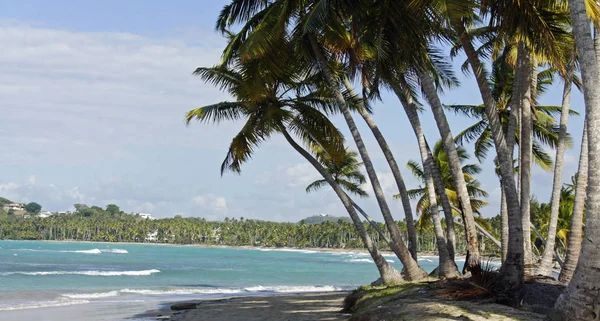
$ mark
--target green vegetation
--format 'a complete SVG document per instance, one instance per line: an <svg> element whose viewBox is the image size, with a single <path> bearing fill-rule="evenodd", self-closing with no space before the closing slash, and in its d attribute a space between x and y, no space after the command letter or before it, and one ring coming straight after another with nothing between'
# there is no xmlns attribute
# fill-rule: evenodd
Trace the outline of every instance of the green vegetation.
<svg viewBox="0 0 600 321"><path fill-rule="evenodd" d="M346 297L344 304L344 312L357 313L386 303L395 300L401 294L405 294L409 291L414 292L426 287L428 283L417 282L412 283L404 283L400 285L388 286L363 286L355 290Z"/></svg>
<svg viewBox="0 0 600 321"><path fill-rule="evenodd" d="M28 213L33 214L37 214L41 211L42 207L40 204L33 202L31 202L25 205L25 209L27 212Z"/></svg>
<svg viewBox="0 0 600 321"><path fill-rule="evenodd" d="M10 200L2 197L0 197L0 208L7 204L12 203L14 203Z"/></svg>
<svg viewBox="0 0 600 321"><path fill-rule="evenodd" d="M363 249L363 245L352 222L344 218L328 216L314 216L306 218L298 223L274 222L246 219L227 218L223 221L208 221L202 218L184 218L180 217L150 220L136 215L123 212L110 212L114 207L109 205L106 209L96 206L89 206L82 204L76 204L77 210L71 214L55 214L47 218L12 216L0 211L0 239L29 240L64 240L118 242L135 242L243 246L341 248ZM419 237L419 251L426 252L435 251L435 238L432 231L426 229ZM387 244L370 224L364 223L365 228L381 249L388 249ZM406 238L406 225L402 222L398 222L399 228ZM464 252L465 244L461 241L459 248ZM381 229L385 229L382 223L378 223Z"/></svg>
<svg viewBox="0 0 600 321"><path fill-rule="evenodd" d="M311 216L304 219L299 222L299 224L320 224L326 222L337 222L341 220L342 221L350 223L352 222L350 218L348 217L340 217L328 215L314 215L316 216Z"/></svg>

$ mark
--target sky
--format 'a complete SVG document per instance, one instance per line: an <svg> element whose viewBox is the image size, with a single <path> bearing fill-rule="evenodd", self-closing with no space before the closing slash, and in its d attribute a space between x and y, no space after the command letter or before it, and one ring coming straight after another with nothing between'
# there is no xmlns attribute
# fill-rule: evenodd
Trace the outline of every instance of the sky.
<svg viewBox="0 0 600 321"><path fill-rule="evenodd" d="M224 123L217 126L196 123L186 126L183 119L186 111L231 98L191 75L195 68L217 64L225 42L213 29L216 18L225 1L194 1L118 0L92 1L0 0L0 171L0 196L19 202L37 202L50 211L72 210L75 203L103 206L113 203L125 211L149 213L156 217L195 216L214 220L235 217L280 221L297 221L308 216L322 214L347 215L333 192L328 189L307 195L305 186L320 176L280 137L274 137L258 149L251 161L243 166L241 175L229 173L220 176L220 166L232 137L240 127L240 123ZM409 160L420 160L415 137L397 99L389 93L384 93L382 101L374 104L374 118L390 144L409 189L420 184L403 165ZM361 119L355 117L372 157L395 218L403 219L401 203L391 198L397 191L390 170L374 139ZM441 97L444 104L481 104L481 98L473 78L459 71L464 58L459 56L453 62L462 87L445 92ZM486 161L478 178L489 193L488 206L481 211L485 218L499 213L500 189L491 161ZM569 124L574 147L566 151L564 181L576 172L583 117L573 117ZM532 192L541 201L548 202L553 175L534 166ZM421 118L429 142L438 141L439 135L433 118L426 108ZM558 81L540 100L540 104L560 105L563 85ZM454 134L472 124L474 120L447 114ZM375 218L381 220L375 198L357 201ZM574 110L583 111L583 98L575 90L571 105ZM340 119L334 121L345 132L348 143L354 147L345 123Z"/></svg>

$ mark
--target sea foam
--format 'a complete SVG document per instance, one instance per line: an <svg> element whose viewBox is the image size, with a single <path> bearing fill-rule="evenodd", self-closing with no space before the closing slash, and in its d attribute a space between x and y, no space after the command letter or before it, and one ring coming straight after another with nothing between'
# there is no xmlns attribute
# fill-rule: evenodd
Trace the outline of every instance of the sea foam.
<svg viewBox="0 0 600 321"><path fill-rule="evenodd" d="M132 289L126 288L107 292L91 293L76 293L62 294L62 296L71 299L88 299L86 300L100 299L125 295L130 294L138 295L157 296L190 295L230 294L235 295L240 295L256 293L293 293L316 292L322 292L341 291L353 289L351 286L345 287L331 285L317 286L266 286L258 285L241 288L180 288L158 289Z"/></svg>
<svg viewBox="0 0 600 321"><path fill-rule="evenodd" d="M44 301L32 303L24 303L4 306L0 306L0 311L9 311L16 310L33 309L40 308L55 307L73 305L86 304L90 302L87 300L79 300L61 299L63 300Z"/></svg>
<svg viewBox="0 0 600 321"><path fill-rule="evenodd" d="M24 271L8 272L1 272L0 276L5 276L18 274L19 275L39 276L58 275L75 275L98 276L148 276L155 273L159 273L162 271L155 269L150 270L128 271L100 271L96 270L84 271L44 271L28 272Z"/></svg>
<svg viewBox="0 0 600 321"><path fill-rule="evenodd" d="M102 249L94 248L96 249L82 250L54 250L32 249L14 249L14 251L38 252L70 253L91 254L113 253L114 254L126 254L130 253L126 250L122 249Z"/></svg>
<svg viewBox="0 0 600 321"><path fill-rule="evenodd" d="M111 297L119 296L119 291L109 291L111 292L91 293L80 293L66 294L62 294L62 296L67 297L73 299L95 299Z"/></svg>

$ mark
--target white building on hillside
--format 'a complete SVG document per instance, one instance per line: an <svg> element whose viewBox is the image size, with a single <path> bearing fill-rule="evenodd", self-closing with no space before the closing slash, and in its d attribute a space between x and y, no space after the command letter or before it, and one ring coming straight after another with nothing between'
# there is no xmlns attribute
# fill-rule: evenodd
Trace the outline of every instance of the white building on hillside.
<svg viewBox="0 0 600 321"><path fill-rule="evenodd" d="M38 214L38 217L42 218L46 218L52 216L53 214L52 212L48 211L43 211Z"/></svg>
<svg viewBox="0 0 600 321"><path fill-rule="evenodd" d="M21 211L25 210L25 204L19 203L8 203L3 206L4 210L8 211L9 210Z"/></svg>
<svg viewBox="0 0 600 321"><path fill-rule="evenodd" d="M146 219L153 220L154 218L150 215L152 214L142 213L137 213L135 214L141 217L141 218Z"/></svg>

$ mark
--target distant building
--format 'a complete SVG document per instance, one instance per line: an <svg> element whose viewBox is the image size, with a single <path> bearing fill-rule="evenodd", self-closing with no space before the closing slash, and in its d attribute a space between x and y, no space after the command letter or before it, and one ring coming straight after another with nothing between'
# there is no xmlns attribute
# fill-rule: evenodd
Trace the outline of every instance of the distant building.
<svg viewBox="0 0 600 321"><path fill-rule="evenodd" d="M146 219L153 220L154 218L150 215L152 214L142 213L137 213L135 214L141 217L141 218Z"/></svg>
<svg viewBox="0 0 600 321"><path fill-rule="evenodd" d="M43 211L38 214L38 217L42 218L46 218L52 216L53 214L52 212L48 211Z"/></svg>
<svg viewBox="0 0 600 321"><path fill-rule="evenodd" d="M155 242L159 239L157 238L158 234L158 230L153 231L155 232L149 233L148 232L146 239L145 237L145 241L150 242Z"/></svg>
<svg viewBox="0 0 600 321"><path fill-rule="evenodd" d="M20 211L24 211L25 209L25 204L19 203L8 203L3 206L4 210L8 211L9 210Z"/></svg>

